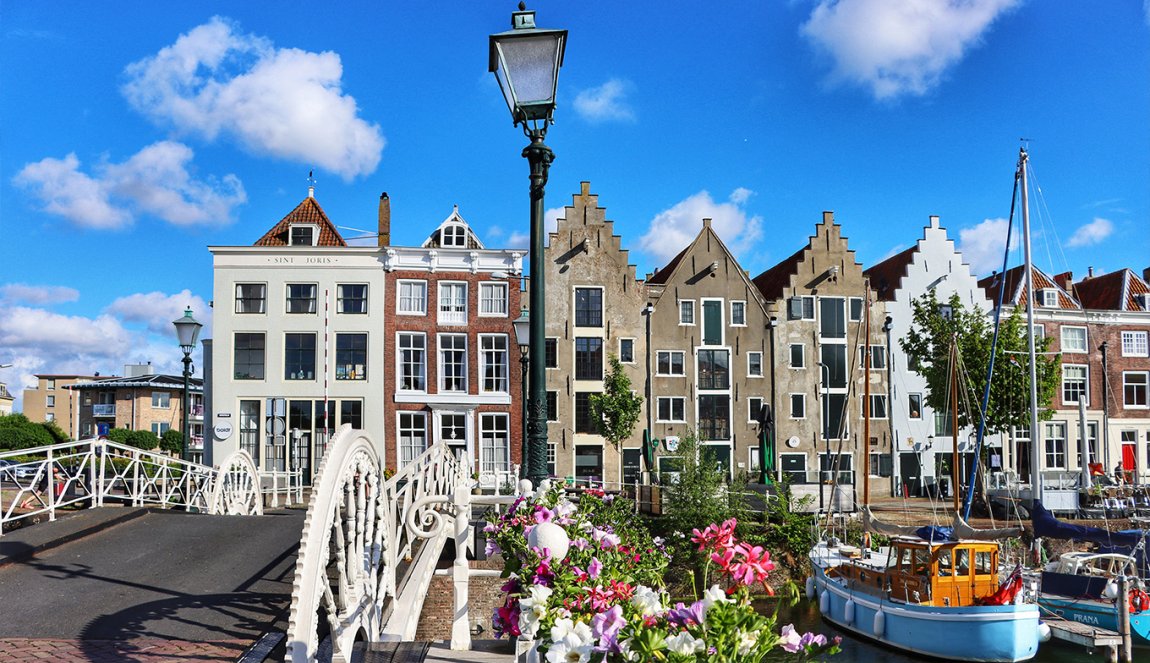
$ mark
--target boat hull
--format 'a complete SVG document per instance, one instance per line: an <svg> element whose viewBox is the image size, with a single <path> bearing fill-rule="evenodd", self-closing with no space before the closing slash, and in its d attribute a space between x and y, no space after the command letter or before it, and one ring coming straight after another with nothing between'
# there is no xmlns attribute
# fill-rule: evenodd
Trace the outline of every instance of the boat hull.
<svg viewBox="0 0 1150 663"><path fill-rule="evenodd" d="M1118 632L1118 611L1113 602L1084 599L1073 599L1054 596L1040 595L1038 602L1043 611L1053 614L1068 620L1111 631ZM1150 611L1130 615L1132 643L1139 647L1150 647Z"/></svg>
<svg viewBox="0 0 1150 663"><path fill-rule="evenodd" d="M815 587L822 616L840 628L898 649L916 654L957 661L1002 662L1027 661L1036 655L1039 642L1039 608L1035 605L948 607L923 606L885 600L873 595L850 591L835 579L827 576L825 569L815 564ZM881 611L884 617L876 621L875 614Z"/></svg>

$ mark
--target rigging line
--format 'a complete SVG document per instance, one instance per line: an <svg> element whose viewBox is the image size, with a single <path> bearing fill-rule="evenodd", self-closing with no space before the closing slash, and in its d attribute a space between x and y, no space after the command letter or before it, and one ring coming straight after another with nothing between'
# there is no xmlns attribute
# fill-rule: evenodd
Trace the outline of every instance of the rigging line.
<svg viewBox="0 0 1150 663"><path fill-rule="evenodd" d="M1054 271L1069 271L1069 265L1052 215L1047 204L1032 163L1028 160L1029 173L1033 181L1039 205L1039 217L1044 228L1049 228L1059 255L1063 269ZM1046 249L1051 268L1056 264L1050 254L1050 242L1045 240Z"/></svg>

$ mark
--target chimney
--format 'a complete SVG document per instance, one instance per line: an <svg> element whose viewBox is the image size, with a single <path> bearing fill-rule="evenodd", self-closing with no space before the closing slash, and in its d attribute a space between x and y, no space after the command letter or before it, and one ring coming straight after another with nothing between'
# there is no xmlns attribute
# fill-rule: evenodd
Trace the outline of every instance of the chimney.
<svg viewBox="0 0 1150 663"><path fill-rule="evenodd" d="M1143 270L1142 274L1143 280L1150 282L1150 267L1148 267Z"/></svg>
<svg viewBox="0 0 1150 663"><path fill-rule="evenodd" d="M390 245L390 220L391 215L390 204L390 200L387 193L383 192L380 196L378 211L378 230L377 243L379 247L385 247Z"/></svg>
<svg viewBox="0 0 1150 663"><path fill-rule="evenodd" d="M1060 286L1063 290L1070 291L1073 280L1071 271L1067 271L1056 275L1053 278L1056 284Z"/></svg>
<svg viewBox="0 0 1150 663"><path fill-rule="evenodd" d="M1087 278L1093 278L1094 276L1094 270L1093 266L1089 266L1088 269L1088 273Z"/></svg>
<svg viewBox="0 0 1150 663"><path fill-rule="evenodd" d="M712 219L708 218L704 218L702 221L703 225L703 228L710 228L712 223Z"/></svg>

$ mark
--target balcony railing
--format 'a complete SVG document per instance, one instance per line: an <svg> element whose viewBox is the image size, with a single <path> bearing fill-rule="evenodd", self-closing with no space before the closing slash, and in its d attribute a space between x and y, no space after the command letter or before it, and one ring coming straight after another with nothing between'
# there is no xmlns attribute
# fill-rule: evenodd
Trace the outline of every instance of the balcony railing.
<svg viewBox="0 0 1150 663"><path fill-rule="evenodd" d="M115 404L95 404L92 406L93 410L93 416L98 417L115 417Z"/></svg>

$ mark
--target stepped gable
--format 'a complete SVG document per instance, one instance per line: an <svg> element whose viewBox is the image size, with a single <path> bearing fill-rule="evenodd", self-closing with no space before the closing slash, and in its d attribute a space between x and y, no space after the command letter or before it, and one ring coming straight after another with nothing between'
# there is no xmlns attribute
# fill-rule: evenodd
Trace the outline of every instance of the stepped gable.
<svg viewBox="0 0 1150 663"><path fill-rule="evenodd" d="M787 258L762 273L753 280L762 296L768 301L778 300L786 295L788 291L796 288L807 289L813 287L814 282L802 284L797 283L803 264L809 263L809 276L818 280L819 276L814 270L824 268L824 256L830 255L832 251L841 250L845 257L835 265L835 258L826 267L838 267L844 270L856 271L862 277L861 265L854 258L855 252L849 248L848 239L842 235L841 226L835 222L833 211L824 211L822 220L816 226L814 235L809 236L807 245Z"/></svg>
<svg viewBox="0 0 1150 663"><path fill-rule="evenodd" d="M909 267L918 248L918 243L894 255L864 271L864 275L868 278L878 299L882 301L894 301L896 292L900 286L902 279L907 275Z"/></svg>
<svg viewBox="0 0 1150 663"><path fill-rule="evenodd" d="M309 195L287 215L259 239L254 246L288 246L290 242L290 230L293 225L306 224L314 224L320 229L316 246L321 247L346 247L347 244L314 197Z"/></svg>
<svg viewBox="0 0 1150 663"><path fill-rule="evenodd" d="M792 279L798 272L798 266L802 261L804 254L808 249L808 245L756 277L753 282L762 295L769 301L777 300L783 296Z"/></svg>
<svg viewBox="0 0 1150 663"><path fill-rule="evenodd" d="M606 209L598 205L598 194L591 193L589 181L580 181L580 193L572 195L572 204L564 207L563 216L558 217L555 231L549 232L546 238L546 248L556 255L555 262L562 263L569 257L564 255L570 250L574 250L581 241L593 242L607 254L613 254L618 257L617 265L626 270L623 276L624 281L643 283L637 278L636 267L629 259L629 250L623 247L621 236L614 232L614 221L606 218Z"/></svg>
<svg viewBox="0 0 1150 663"><path fill-rule="evenodd" d="M1087 278L1073 285L1074 293L1085 309L1123 311L1139 311L1146 310L1137 299L1137 295L1150 293L1150 286L1130 269L1125 268L1108 274Z"/></svg>
<svg viewBox="0 0 1150 663"><path fill-rule="evenodd" d="M1024 265L1011 268L1001 275L995 274L978 281L978 285L984 290L988 299L993 303L997 303L1000 284L1006 289L1003 299L1003 305L1019 306L1026 301ZM1081 309L1079 303L1074 297L1040 269L1034 266L1032 279L1036 290L1055 289L1058 294L1058 309Z"/></svg>

